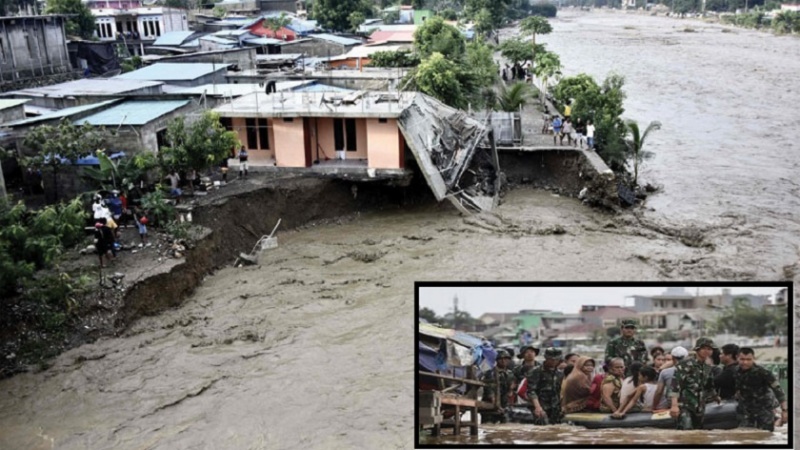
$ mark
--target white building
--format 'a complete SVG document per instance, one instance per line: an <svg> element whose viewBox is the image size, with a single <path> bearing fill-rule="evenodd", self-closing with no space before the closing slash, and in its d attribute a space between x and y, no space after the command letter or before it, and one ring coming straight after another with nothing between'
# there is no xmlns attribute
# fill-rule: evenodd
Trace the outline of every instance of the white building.
<svg viewBox="0 0 800 450"><path fill-rule="evenodd" d="M102 41L111 41L120 39L133 40L155 40L163 34L168 32L189 30L186 10L164 7L143 7L131 9L91 9L96 21L96 28L95 35Z"/></svg>

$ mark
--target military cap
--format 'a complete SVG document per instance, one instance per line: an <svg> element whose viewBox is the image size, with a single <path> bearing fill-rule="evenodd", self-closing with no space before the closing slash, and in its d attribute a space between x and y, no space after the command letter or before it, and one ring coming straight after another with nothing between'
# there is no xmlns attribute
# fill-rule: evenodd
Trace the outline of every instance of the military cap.
<svg viewBox="0 0 800 450"><path fill-rule="evenodd" d="M637 325L636 321L632 319L626 319L621 321L621 325L622 327L631 326L636 327Z"/></svg>
<svg viewBox="0 0 800 450"><path fill-rule="evenodd" d="M697 339L694 349L695 350L705 346L712 348L712 349L717 348L713 342L713 340L709 338L704 338L700 337L702 338Z"/></svg>
<svg viewBox="0 0 800 450"><path fill-rule="evenodd" d="M545 358L561 358L562 356L562 352L559 348L550 347L545 350Z"/></svg>
<svg viewBox="0 0 800 450"><path fill-rule="evenodd" d="M530 345L526 345L521 348L519 353L517 357L521 359L523 358L524 354L527 349L531 349L535 352L537 356L540 354L540 349Z"/></svg>
<svg viewBox="0 0 800 450"><path fill-rule="evenodd" d="M496 359L498 360L504 358L511 358L511 356L506 350L502 349L501 349L499 350L498 350Z"/></svg>

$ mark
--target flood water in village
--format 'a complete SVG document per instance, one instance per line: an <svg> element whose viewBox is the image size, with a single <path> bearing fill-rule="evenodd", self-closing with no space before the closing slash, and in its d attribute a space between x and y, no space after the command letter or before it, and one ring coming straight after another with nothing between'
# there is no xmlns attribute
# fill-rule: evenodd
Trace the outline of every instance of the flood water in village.
<svg viewBox="0 0 800 450"><path fill-rule="evenodd" d="M800 185L796 176L800 155L792 133L799 128L800 91L793 84L800 67L800 40L736 29L724 34L721 26L647 16L566 12L553 22L554 33L541 39L560 55L567 75L585 71L601 78L612 68L626 75L626 116L640 121L659 120L665 125L647 144L657 154L644 171L646 179L664 188L648 201L649 210L639 220L630 215L615 217L585 207L576 200L523 188L510 192L497 212L464 219L445 203L366 213L337 223L280 233L280 247L262 255L260 266L223 269L208 277L182 307L136 321L122 337L105 339L63 353L48 370L0 380L0 449L147 449L410 448L414 447L414 280L760 280L799 279ZM591 431L565 425L543 430L520 424L485 425L476 441L465 436L454 442L494 444L658 444L786 443L786 427L773 434L751 430L675 433L668 430ZM666 230L689 228L697 229L713 247L688 247ZM567 233L550 233L557 224ZM452 437L429 442L453 442ZM697 32L682 32L689 25Z"/></svg>

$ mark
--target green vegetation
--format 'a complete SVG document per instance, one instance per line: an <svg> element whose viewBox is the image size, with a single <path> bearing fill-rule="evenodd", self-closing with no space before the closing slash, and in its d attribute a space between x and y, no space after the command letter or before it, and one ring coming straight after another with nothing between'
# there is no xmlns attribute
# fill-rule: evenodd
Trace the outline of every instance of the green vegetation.
<svg viewBox="0 0 800 450"><path fill-rule="evenodd" d="M291 19L283 11L279 16L275 16L267 18L262 22L262 26L272 31L273 32L273 36L278 37L278 31L291 23Z"/></svg>
<svg viewBox="0 0 800 450"><path fill-rule="evenodd" d="M750 12L738 14L721 15L719 19L724 23L746 28L755 29L769 30L777 34L795 34L800 33L800 12L792 11L781 11L776 13L771 20L765 14L766 9L759 9Z"/></svg>
<svg viewBox="0 0 800 450"><path fill-rule="evenodd" d="M397 51L383 51L374 53L371 57L369 65L375 67L397 68L400 67L414 67L420 64L420 59L418 55L408 50L399 50Z"/></svg>
<svg viewBox="0 0 800 450"><path fill-rule="evenodd" d="M20 163L26 167L45 167L51 170L54 182L56 199L58 201L58 177L62 165L69 164L82 157L90 155L101 147L106 134L104 129L91 126L86 123L80 126L73 125L67 118L63 118L57 126L45 125L31 128L23 142L23 146L34 154L34 156L21 158Z"/></svg>
<svg viewBox="0 0 800 450"><path fill-rule="evenodd" d="M365 18L372 17L373 13L373 2L369 0L315 0L312 7L313 15L321 27L333 31L346 31L352 28L351 15L359 11Z"/></svg>
<svg viewBox="0 0 800 450"><path fill-rule="evenodd" d="M531 96L532 89L528 84L521 82L516 82L507 87L502 85L497 101L501 111L510 112L517 112L522 107L526 105Z"/></svg>
<svg viewBox="0 0 800 450"><path fill-rule="evenodd" d="M785 334L788 329L788 320L786 311L775 310L775 311L752 307L745 299L736 298L733 303L733 307L725 311L712 326L713 330L717 332L722 332L735 333L746 336L756 336L760 337L769 334Z"/></svg>
<svg viewBox="0 0 800 450"><path fill-rule="evenodd" d="M74 36L79 36L84 39L92 39L95 29L95 19L90 10L81 0L48 0L45 12L48 14L63 14L70 15L66 22L66 34Z"/></svg>
<svg viewBox="0 0 800 450"><path fill-rule="evenodd" d="M532 61L534 57L534 47L518 38L513 38L504 41L497 47L501 50L501 55L508 60L512 65L519 64L523 64L527 61ZM543 49L542 45L539 49Z"/></svg>
<svg viewBox="0 0 800 450"><path fill-rule="evenodd" d="M532 46L534 53L533 61L535 66L536 59L535 57L536 47L536 35L548 34L552 32L552 28L546 18L535 16L531 16L521 20L520 27L521 32L530 34L532 37Z"/></svg>
<svg viewBox="0 0 800 450"><path fill-rule="evenodd" d="M643 150L646 139L652 131L660 130L662 124L656 121L650 122L643 133L640 134L638 123L634 121L630 120L625 122L626 127L629 133L629 137L626 141L631 160L633 167L633 181L632 183L635 187L638 183L638 175L640 166L644 160L651 157L652 153Z"/></svg>
<svg viewBox="0 0 800 450"><path fill-rule="evenodd" d="M238 137L235 132L227 131L219 121L219 115L212 111L205 111L199 119L187 125L183 117L178 117L172 120L168 126L166 136L168 146L161 148L159 153L160 167L165 171L171 169L201 171L218 164L229 155L231 150L239 145Z"/></svg>

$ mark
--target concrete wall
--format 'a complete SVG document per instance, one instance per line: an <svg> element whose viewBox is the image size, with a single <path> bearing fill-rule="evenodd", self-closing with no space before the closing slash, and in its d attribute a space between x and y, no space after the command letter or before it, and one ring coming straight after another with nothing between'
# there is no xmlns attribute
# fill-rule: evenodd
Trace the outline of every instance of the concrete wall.
<svg viewBox="0 0 800 450"><path fill-rule="evenodd" d="M222 69L217 71L195 79L193 80L174 80L164 81L168 84L177 86L192 87L216 83L221 84L225 83L226 70ZM153 80L156 81L163 81L165 80Z"/></svg>
<svg viewBox="0 0 800 450"><path fill-rule="evenodd" d="M290 122L284 121L290 119L284 119L280 118L273 122L273 129L275 137L275 149L277 166L282 167L307 167L304 148L305 147L303 122L303 118L295 118Z"/></svg>
<svg viewBox="0 0 800 450"><path fill-rule="evenodd" d="M334 127L334 118L317 118L317 124L318 138L320 147L319 156L321 160L330 159L334 159L336 155ZM355 119L356 123L356 151L346 151L345 159L367 159L368 155L367 128L366 119ZM316 147L316 141L312 140L312 148ZM315 148L312 153L316 159L317 152Z"/></svg>
<svg viewBox="0 0 800 450"><path fill-rule="evenodd" d="M20 105L0 110L0 125L10 122L23 119L25 118L24 105L20 103Z"/></svg>
<svg viewBox="0 0 800 450"><path fill-rule="evenodd" d="M281 53L285 54L304 53L308 56L320 57L335 56L341 55L349 51L351 47L347 47L343 45L321 39L310 38L286 43L281 46Z"/></svg>
<svg viewBox="0 0 800 450"><path fill-rule="evenodd" d="M370 168L402 168L402 162L403 156L401 152L401 146L402 138L398 128L396 119L387 119L386 123L380 123L378 119L366 119L368 158L368 163Z"/></svg>
<svg viewBox="0 0 800 450"><path fill-rule="evenodd" d="M258 5L259 9L263 12L278 11L286 11L294 13L298 12L297 11L297 2L294 0L258 0Z"/></svg>
<svg viewBox="0 0 800 450"><path fill-rule="evenodd" d="M197 62L226 64L235 64L239 69L246 70L255 69L256 48L243 48L235 49L221 50L183 55L179 55L161 58L158 62Z"/></svg>
<svg viewBox="0 0 800 450"><path fill-rule="evenodd" d="M8 17L0 19L0 76L0 82L24 79L66 72L71 70L63 26L65 21L62 17L47 16L41 16L32 18Z"/></svg>

